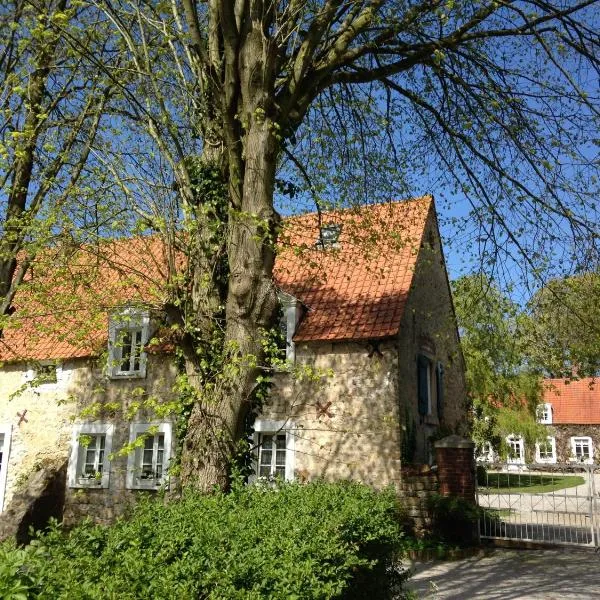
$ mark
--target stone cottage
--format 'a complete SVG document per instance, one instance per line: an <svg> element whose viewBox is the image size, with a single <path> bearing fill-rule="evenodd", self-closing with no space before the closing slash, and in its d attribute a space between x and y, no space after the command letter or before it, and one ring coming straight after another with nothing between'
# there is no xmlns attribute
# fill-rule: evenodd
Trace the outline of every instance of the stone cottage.
<svg viewBox="0 0 600 600"><path fill-rule="evenodd" d="M429 197L376 205L330 213L304 215L285 219L274 277L281 302L282 353L287 363L273 375L271 394L254 424L255 477L355 479L380 487L401 482L401 464L431 462L432 441L450 432L465 432L466 418L464 370L433 200ZM59 272L34 266L32 278L44 279L57 307L50 315L29 291L17 299L15 317L0 340L0 507L6 507L27 481L47 464L64 466L63 516L67 523L88 515L100 522L110 522L139 491L169 486L169 466L177 449L176 431L165 407L173 397L177 370L171 349L153 339L162 319L167 266L177 264L155 237L105 242L102 253L110 261L98 261L98 254L79 249Z"/></svg>
<svg viewBox="0 0 600 600"><path fill-rule="evenodd" d="M535 447L528 447L521 435L509 435L506 439L509 450L508 465L523 465L530 463L541 465L585 463L590 464L597 463L600 450L600 386L595 378L584 378L577 380L568 380L557 378L543 379L541 401L537 408L537 421L546 427L547 434L546 438L535 443ZM498 457L488 442L477 460L483 462L498 462Z"/></svg>
<svg viewBox="0 0 600 600"><path fill-rule="evenodd" d="M538 421L547 426L548 434L546 441L536 444L536 462L555 463L581 462L591 464L598 461L600 449L600 385L595 378L584 378L571 381L560 379L545 379L543 383L543 402L538 408Z"/></svg>

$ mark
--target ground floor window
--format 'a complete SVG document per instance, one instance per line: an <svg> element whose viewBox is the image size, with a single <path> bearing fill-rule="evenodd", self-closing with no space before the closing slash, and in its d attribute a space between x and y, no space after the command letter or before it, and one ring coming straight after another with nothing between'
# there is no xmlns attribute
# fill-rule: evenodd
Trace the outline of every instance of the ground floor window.
<svg viewBox="0 0 600 600"><path fill-rule="evenodd" d="M512 464L522 464L525 462L524 441L522 437L512 435L507 438L508 452L508 462Z"/></svg>
<svg viewBox="0 0 600 600"><path fill-rule="evenodd" d="M74 426L68 472L68 482L70 487L96 487L107 488L109 484L109 456L112 449L113 425L100 423L85 423Z"/></svg>
<svg viewBox="0 0 600 600"><path fill-rule="evenodd" d="M169 461L171 457L172 427L170 423L133 423L130 428L130 444L134 446L128 457L127 480L127 487L131 489L155 489L162 486L167 482Z"/></svg>
<svg viewBox="0 0 600 600"><path fill-rule="evenodd" d="M257 420L254 425L255 431L254 441L255 445L255 462L254 475L251 479L257 479L272 480L276 479L285 480L290 480L294 479L295 457L295 440L290 423L286 421Z"/></svg>
<svg viewBox="0 0 600 600"><path fill-rule="evenodd" d="M593 460L593 449L591 437L571 437L571 448L572 458L578 462L591 463Z"/></svg>
<svg viewBox="0 0 600 600"><path fill-rule="evenodd" d="M6 483L11 437L11 425L4 425L0 424L0 512L2 512L3 508Z"/></svg>
<svg viewBox="0 0 600 600"><path fill-rule="evenodd" d="M542 463L556 463L556 443L554 437L548 436L546 439L536 443L536 461Z"/></svg>

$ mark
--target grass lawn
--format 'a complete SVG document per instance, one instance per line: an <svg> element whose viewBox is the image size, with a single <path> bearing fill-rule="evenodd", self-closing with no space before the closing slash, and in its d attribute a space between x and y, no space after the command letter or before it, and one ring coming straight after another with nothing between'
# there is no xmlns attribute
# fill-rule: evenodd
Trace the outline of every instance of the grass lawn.
<svg viewBox="0 0 600 600"><path fill-rule="evenodd" d="M545 493L577 486L585 483L585 479L581 476L555 474L557 475L537 474L509 473L504 473L488 472L485 485L479 484L480 488L486 488L491 492L502 493Z"/></svg>

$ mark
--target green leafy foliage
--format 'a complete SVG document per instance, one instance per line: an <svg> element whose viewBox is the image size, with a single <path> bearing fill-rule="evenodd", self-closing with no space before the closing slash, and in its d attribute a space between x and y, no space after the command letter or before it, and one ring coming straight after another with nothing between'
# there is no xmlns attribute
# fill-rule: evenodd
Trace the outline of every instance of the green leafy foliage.
<svg viewBox="0 0 600 600"><path fill-rule="evenodd" d="M472 434L480 449L484 442L490 442L497 452L503 455L507 452L505 437L510 434L521 435L525 440L526 446L533 447L533 442L545 435L544 429L536 423L535 412L541 396L540 368L529 360L528 320L525 314L484 275L469 275L453 281L453 294L466 368L467 388L472 401L474 418Z"/></svg>
<svg viewBox="0 0 600 600"><path fill-rule="evenodd" d="M4 598L100 599L169 598L250 599L278 598L297 599L354 598L384 598L397 591L405 577L392 562L401 537L395 494L391 492L377 493L363 485L314 483L309 485L287 484L274 487L238 487L230 494L199 495L188 493L179 501L166 503L159 499L145 499L136 506L130 516L109 528L85 523L65 534L56 524L24 550L6 546L0 548L0 596Z"/></svg>
<svg viewBox="0 0 600 600"><path fill-rule="evenodd" d="M474 544L477 540L477 525L480 514L480 510L477 505L462 498L458 497L443 496L436 494L429 499L429 505L433 518L433 535L444 542L466 546Z"/></svg>
<svg viewBox="0 0 600 600"><path fill-rule="evenodd" d="M536 293L529 304L530 324L530 347L532 357L543 367L545 372L555 377L580 377L597 375L600 369L600 273L590 272L576 276L553 280Z"/></svg>

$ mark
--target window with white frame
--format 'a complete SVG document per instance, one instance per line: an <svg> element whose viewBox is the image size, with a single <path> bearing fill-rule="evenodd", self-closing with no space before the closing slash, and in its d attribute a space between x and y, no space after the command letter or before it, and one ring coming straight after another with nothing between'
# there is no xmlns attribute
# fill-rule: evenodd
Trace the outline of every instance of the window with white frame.
<svg viewBox="0 0 600 600"><path fill-rule="evenodd" d="M542 424L552 424L552 405L549 403L544 403L537 406L537 414L538 422Z"/></svg>
<svg viewBox="0 0 600 600"><path fill-rule="evenodd" d="M132 308L128 308L111 316L109 328L109 373L113 378L125 377L144 377L146 370L146 355L143 348L147 343L149 335L149 313Z"/></svg>
<svg viewBox="0 0 600 600"><path fill-rule="evenodd" d="M556 463L557 460L556 455L556 441L554 437L549 436L544 440L540 441L536 443L536 462L541 463Z"/></svg>
<svg viewBox="0 0 600 600"><path fill-rule="evenodd" d="M255 476L250 479L277 480L293 480L295 465L295 438L292 432L292 425L286 421L256 420L254 425L255 433L254 437L255 447Z"/></svg>
<svg viewBox="0 0 600 600"><path fill-rule="evenodd" d="M490 441L484 441L480 449L479 454L477 454L476 459L479 462L486 462L493 463L496 459L496 454Z"/></svg>
<svg viewBox="0 0 600 600"><path fill-rule="evenodd" d="M7 424L0 424L0 514L3 510L4 500L8 467L11 439L11 425Z"/></svg>
<svg viewBox="0 0 600 600"><path fill-rule="evenodd" d="M172 440L172 427L170 423L133 423L130 427L130 443L133 447L128 457L127 476L127 487L131 489L156 489L168 483L168 469L171 456Z"/></svg>
<svg viewBox="0 0 600 600"><path fill-rule="evenodd" d="M585 436L580 437L571 437L571 449L572 459L578 462L589 463L593 463L593 451L592 438Z"/></svg>
<svg viewBox="0 0 600 600"><path fill-rule="evenodd" d="M24 373L25 381L35 387L48 388L53 388L64 380L65 375L61 364L55 361L49 360L43 360L38 362L29 364L27 369Z"/></svg>
<svg viewBox="0 0 600 600"><path fill-rule="evenodd" d="M280 304L280 319L278 325L280 332L280 357L282 361L294 362L295 358L295 346L293 338L303 313L302 308L302 303L296 298L291 295L279 290L278 297Z"/></svg>
<svg viewBox="0 0 600 600"><path fill-rule="evenodd" d="M74 426L68 472L68 486L77 488L88 487L108 488L110 469L109 456L112 450L112 441L114 428L113 424L99 423L83 423Z"/></svg>
<svg viewBox="0 0 600 600"><path fill-rule="evenodd" d="M508 462L512 464L524 464L525 460L524 442L523 438L519 436L512 435L507 437L506 441L508 446Z"/></svg>

